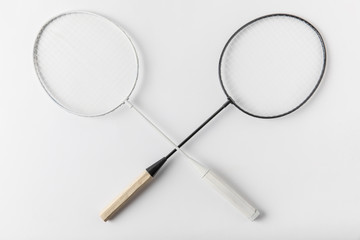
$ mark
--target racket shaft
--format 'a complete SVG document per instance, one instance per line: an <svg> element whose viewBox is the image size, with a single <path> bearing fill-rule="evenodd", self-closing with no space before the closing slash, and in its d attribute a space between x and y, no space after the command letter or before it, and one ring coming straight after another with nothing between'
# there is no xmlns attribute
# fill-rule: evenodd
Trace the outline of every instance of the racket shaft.
<svg viewBox="0 0 360 240"><path fill-rule="evenodd" d="M129 200L141 189L149 182L154 178L146 171L144 171L133 183L118 196L101 212L100 216L105 222L110 219L113 215L123 207L126 203Z"/></svg>
<svg viewBox="0 0 360 240"><path fill-rule="evenodd" d="M251 220L254 220L259 214L258 210L253 207L232 188L227 184L226 184L224 180L219 177L205 166L197 161L191 157L177 146L174 141L173 141L156 125L140 110L136 107L130 102L126 101L129 107L133 109L161 135L178 151L186 157L198 171L201 177L207 180L216 191L226 199L231 202L234 206L240 210L245 216ZM220 109L227 106L230 102L228 100Z"/></svg>
<svg viewBox="0 0 360 240"><path fill-rule="evenodd" d="M209 183L210 183L213 188L217 191L234 206L250 220L252 221L256 219L259 215L260 214L258 210L251 205L222 179L213 172L210 170L202 177Z"/></svg>

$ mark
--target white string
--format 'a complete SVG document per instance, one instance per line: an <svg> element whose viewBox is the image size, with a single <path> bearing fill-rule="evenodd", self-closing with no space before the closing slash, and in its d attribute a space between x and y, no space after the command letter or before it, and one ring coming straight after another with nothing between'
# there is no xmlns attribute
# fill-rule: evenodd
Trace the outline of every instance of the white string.
<svg viewBox="0 0 360 240"><path fill-rule="evenodd" d="M115 109L129 97L136 83L138 72L138 61L136 52L130 39L122 29L104 17L92 13L82 12L70 12L51 19L41 30L36 41L34 49L34 62L40 80L47 93L61 106L72 113L83 116L96 116L105 114Z"/></svg>

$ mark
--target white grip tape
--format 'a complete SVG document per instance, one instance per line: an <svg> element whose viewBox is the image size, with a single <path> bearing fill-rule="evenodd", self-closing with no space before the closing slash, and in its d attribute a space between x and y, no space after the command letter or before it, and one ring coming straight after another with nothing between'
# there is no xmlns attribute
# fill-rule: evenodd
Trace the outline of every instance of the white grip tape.
<svg viewBox="0 0 360 240"><path fill-rule="evenodd" d="M242 197L231 187L222 179L213 172L210 169L202 178L207 180L207 182L211 183L214 188L225 198L234 206L242 212L248 219L252 221L256 219L260 214L260 213L257 209L252 206Z"/></svg>

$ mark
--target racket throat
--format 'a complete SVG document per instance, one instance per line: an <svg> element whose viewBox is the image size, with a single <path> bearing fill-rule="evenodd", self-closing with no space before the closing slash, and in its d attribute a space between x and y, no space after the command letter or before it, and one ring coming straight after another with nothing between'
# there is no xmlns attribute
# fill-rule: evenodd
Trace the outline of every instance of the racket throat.
<svg viewBox="0 0 360 240"><path fill-rule="evenodd" d="M164 157L162 158L147 168L146 169L146 170L153 178L156 175L159 170L164 164L167 160L168 158L166 157Z"/></svg>
<svg viewBox="0 0 360 240"><path fill-rule="evenodd" d="M223 105L227 105L226 106L230 104L234 104L235 102L229 95L227 98L227 102Z"/></svg>

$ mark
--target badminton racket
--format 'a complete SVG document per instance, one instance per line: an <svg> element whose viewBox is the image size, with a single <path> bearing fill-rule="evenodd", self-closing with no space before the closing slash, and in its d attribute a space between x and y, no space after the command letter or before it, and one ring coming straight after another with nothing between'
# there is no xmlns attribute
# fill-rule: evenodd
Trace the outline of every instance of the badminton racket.
<svg viewBox="0 0 360 240"><path fill-rule="evenodd" d="M39 79L47 94L60 106L69 112L81 116L91 117L105 115L125 104L138 113L168 140L178 150L186 156L200 172L200 176L207 180L226 198L252 220L258 216L258 211L249 204L232 188L207 168L179 149L174 142L170 139L137 108L130 102L129 98L136 86L139 70L139 62L137 53L134 45L125 31L105 17L93 13L77 11L65 13L53 18L42 27L35 41L33 56L35 68ZM106 221L142 186L154 177L163 160L149 168L142 174L133 186L126 190L124 195L113 202L101 215L102 219Z"/></svg>
<svg viewBox="0 0 360 240"><path fill-rule="evenodd" d="M124 203L150 179L154 177L156 173L171 156L226 107L232 105L243 112L253 117L267 119L283 117L297 110L307 102L317 89L325 72L326 60L326 51L324 41L318 30L307 21L299 17L287 14L271 14L253 20L243 26L232 35L221 52L218 68L219 77L222 88L227 98L224 104L171 152L157 162L152 165L131 185L121 194L102 212L101 217L106 220L122 207ZM212 183L218 191L243 212L249 219L254 220L260 213L238 195L214 173L209 170L202 172L202 177Z"/></svg>

